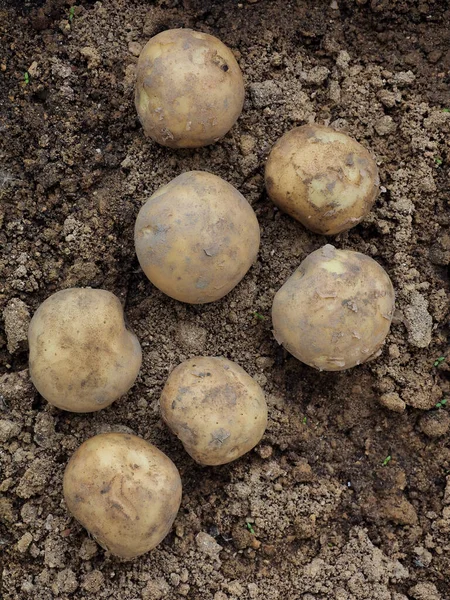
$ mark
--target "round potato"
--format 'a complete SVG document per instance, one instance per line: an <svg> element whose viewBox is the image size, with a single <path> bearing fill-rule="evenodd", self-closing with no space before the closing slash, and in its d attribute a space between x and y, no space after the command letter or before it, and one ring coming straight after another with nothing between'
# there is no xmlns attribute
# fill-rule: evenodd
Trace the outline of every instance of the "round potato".
<svg viewBox="0 0 450 600"><path fill-rule="evenodd" d="M119 433L104 433L93 437L84 442L71 457L64 474L63 485L64 498L69 511L93 536L101 546L116 556L128 559L144 554L159 544L169 532L176 516L181 502L182 487L178 470L170 459L153 445L134 435Z"/></svg>
<svg viewBox="0 0 450 600"><path fill-rule="evenodd" d="M259 247L260 235L258 222L254 211L242 195L231 185L222 179L210 173L192 170L177 177L157 191L141 209L136 220L135 233L136 252L141 266L148 279L163 292L175 299L189 303L206 303L220 299L233 289L244 276L256 258Z"/></svg>
<svg viewBox="0 0 450 600"><path fill-rule="evenodd" d="M222 357L196 357L182 363L173 370L166 383L161 396L160 403L162 417L172 431L177 435L192 458L199 463L205 465L220 465L233 461L248 452L262 439L267 423L267 407L263 392L258 383L237 364Z"/></svg>
<svg viewBox="0 0 450 600"><path fill-rule="evenodd" d="M269 196L277 206L314 232L326 235L334 235L354 227L369 213L378 194L379 178L376 163L365 148L355 140L344 134L327 127L316 125L305 125L289 131L279 139L273 148L266 164L265 175L266 186Z"/></svg>
<svg viewBox="0 0 450 600"><path fill-rule="evenodd" d="M135 335L126 325L120 300L113 294L103 289L71 288L53 294L39 306L30 323L28 335L29 345L29 366L31 379L40 394L51 404L64 410L75 412L92 412L104 408L126 393L132 386L139 372L142 357L139 341Z"/></svg>
<svg viewBox="0 0 450 600"><path fill-rule="evenodd" d="M390 278L381 266L371 258L361 253L345 250L337 250L331 245L326 245L309 255L275 295L272 312L273 325L275 338L292 354L301 361L320 370L333 371L345 370L368 360L379 350L388 334L394 310L395 295Z"/></svg>
<svg viewBox="0 0 450 600"><path fill-rule="evenodd" d="M146 135L162 145L174 148L192 148L214 143L228 132L237 120L242 110L244 101L244 86L242 74L233 54L223 43L213 36L188 29L175 29L162 32L150 39L143 49L138 62L135 101L137 111Z"/></svg>

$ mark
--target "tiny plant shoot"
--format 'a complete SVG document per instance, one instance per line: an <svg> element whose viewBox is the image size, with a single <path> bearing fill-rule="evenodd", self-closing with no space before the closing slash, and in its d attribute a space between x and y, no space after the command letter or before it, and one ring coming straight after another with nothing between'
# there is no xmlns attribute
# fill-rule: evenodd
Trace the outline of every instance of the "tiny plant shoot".
<svg viewBox="0 0 450 600"><path fill-rule="evenodd" d="M389 455L383 460L382 465L383 466L387 466L389 462L390 462L392 457L390 456L392 455Z"/></svg>
<svg viewBox="0 0 450 600"><path fill-rule="evenodd" d="M24 77L24 81L26 85L29 84L30 80L30 76L28 72L26 71L25 70Z"/></svg>
<svg viewBox="0 0 450 600"><path fill-rule="evenodd" d="M251 524L252 523L247 522L246 525L249 532L253 535L255 534L255 532Z"/></svg>
<svg viewBox="0 0 450 600"><path fill-rule="evenodd" d="M433 364L434 367L437 367L441 365L445 360L445 356L440 356L442 357L437 358Z"/></svg>
<svg viewBox="0 0 450 600"><path fill-rule="evenodd" d="M69 22L72 22L75 15L75 6L71 6L69 10L69 18L68 16Z"/></svg>
<svg viewBox="0 0 450 600"><path fill-rule="evenodd" d="M256 311L253 314L253 315L257 320L261 320L261 321L265 320L265 316L260 313Z"/></svg>
<svg viewBox="0 0 450 600"><path fill-rule="evenodd" d="M446 398L444 398L435 405L435 406L437 409L444 408L446 405L448 401L448 399Z"/></svg>

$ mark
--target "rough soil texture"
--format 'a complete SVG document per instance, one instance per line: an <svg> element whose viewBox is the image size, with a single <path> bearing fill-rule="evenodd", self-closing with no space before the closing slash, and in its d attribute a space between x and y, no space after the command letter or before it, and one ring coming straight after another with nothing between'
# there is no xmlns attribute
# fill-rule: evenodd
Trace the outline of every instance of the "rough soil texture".
<svg viewBox="0 0 450 600"><path fill-rule="evenodd" d="M436 358L447 355L449 303L450 9L442 0L325 0L260 1L196 0L80 2L70 14L68 1L28 2L3 0L0 16L0 551L2 598L145 600L187 598L202 600L292 599L297 600L448 600L450 596L450 457L448 408L434 406L450 393L449 363L445 360L435 367ZM263 168L270 147L288 128L310 122L329 124L354 136L377 156L383 189L370 216L353 230L332 240L337 247L358 250L375 258L390 274L397 292L397 315L381 356L375 362L341 373L317 373L286 354L271 335L270 307L276 291L305 256L326 242L274 208L263 188ZM221 301L205 306L185 305L165 297L148 282L138 266L133 247L133 223L141 204L161 185L189 169L206 169L223 177L242 191L257 213L263 238L258 260L243 281ZM85 415L65 413L49 406L34 390L28 377L26 332L29 317L49 294L69 286L103 287L117 294L144 349L144 362L137 383L128 395L100 413ZM184 484L182 507L172 532L154 552L127 564L107 555L66 511L61 492L62 473L71 454L89 435L110 430L131 431L158 445L178 464ZM171 151L145 139L132 103L137 54L150 36L170 27L188 26L216 35L233 49L245 75L247 95L243 115L227 137L213 146L193 151ZM215 469L196 466L159 420L158 398L167 375L180 361L198 354L224 355L243 366L263 386L271 409L268 430L260 446L238 462Z"/></svg>

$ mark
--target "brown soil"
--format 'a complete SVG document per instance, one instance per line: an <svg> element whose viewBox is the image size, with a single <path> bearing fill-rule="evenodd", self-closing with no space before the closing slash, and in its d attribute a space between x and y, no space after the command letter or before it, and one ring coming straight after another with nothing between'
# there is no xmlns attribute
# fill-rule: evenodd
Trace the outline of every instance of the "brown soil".
<svg viewBox="0 0 450 600"><path fill-rule="evenodd" d="M450 454L448 409L434 406L450 392L450 368L445 360L435 367L434 361L448 352L450 217L448 164L450 159L450 9L443 0L258 0L170 0L155 2L116 0L93 3L81 0L69 22L69 1L52 0L42 3L3 0L0 19L0 324L0 595L2 599L99 598L114 600L198 599L407 600L450 599ZM317 373L286 354L271 335L270 309L274 293L308 253L326 243L274 208L264 192L263 165L271 146L288 128L314 120L351 133L377 156L383 188L372 214L360 225L332 243L369 254L387 269L396 287L398 311L380 359L343 373ZM188 169L205 169L220 175L240 189L257 212L263 237L258 261L242 282L222 302L194 307L173 301L153 288L138 267L133 248L133 224L140 205L162 184ZM137 383L127 396L99 413L79 416L51 408L32 388L27 371L26 329L30 315L49 294L70 286L103 287L118 294L144 349L144 363ZM179 465L184 485L183 503L171 535L153 552L128 564L106 555L65 510L61 492L62 472L71 453L89 436L107 430L130 430L157 444ZM156 32L181 25L215 34L234 50L246 78L247 97L243 114L231 132L217 145L193 151L170 151L145 139L133 107L133 83L138 50ZM168 373L183 359L199 354L224 355L240 364L264 387L270 407L270 422L262 444L245 458L221 468L202 468L194 464L159 420L158 397Z"/></svg>

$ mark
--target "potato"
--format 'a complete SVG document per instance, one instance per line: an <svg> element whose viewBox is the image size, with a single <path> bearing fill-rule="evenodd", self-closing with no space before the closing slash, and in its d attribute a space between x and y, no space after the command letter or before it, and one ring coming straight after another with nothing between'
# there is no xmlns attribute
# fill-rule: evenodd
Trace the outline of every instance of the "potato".
<svg viewBox="0 0 450 600"><path fill-rule="evenodd" d="M314 232L326 235L335 235L356 226L369 212L378 194L379 179L377 166L367 150L353 139L328 127L316 125L306 125L289 131L279 139L273 148L266 164L265 174L266 188L271 199L279 208L293 217Z"/></svg>
<svg viewBox="0 0 450 600"><path fill-rule="evenodd" d="M375 355L382 345L389 331L394 309L394 290L389 277L382 267L371 258L363 254L347 250L337 250L331 245L325 245L305 258L298 268L275 295L272 312L273 325L275 338L292 354L301 361L320 370L335 371L347 369L365 362Z"/></svg>
<svg viewBox="0 0 450 600"><path fill-rule="evenodd" d="M166 383L160 399L162 418L183 443L185 449L196 462L205 465L220 465L233 461L248 452L262 439L267 423L267 407L263 392L258 383L237 364L222 357L196 357L182 363L173 370Z"/></svg>
<svg viewBox="0 0 450 600"><path fill-rule="evenodd" d="M150 39L143 49L138 62L135 101L137 111L146 135L160 144L174 148L193 148L214 143L228 132L237 120L242 110L244 101L244 86L242 74L233 54L223 43L213 36L188 29L175 29L162 32Z"/></svg>
<svg viewBox="0 0 450 600"><path fill-rule="evenodd" d="M136 220L135 233L136 252L141 266L148 279L157 287L172 298L189 303L206 303L220 299L233 289L244 276L256 258L260 240L259 225L254 211L242 195L231 185L213 174L200 171L190 171L177 177L157 191L141 209Z"/></svg>
<svg viewBox="0 0 450 600"><path fill-rule="evenodd" d="M153 445L134 435L119 433L105 433L94 436L83 443L72 456L65 470L63 482L63 493L68 510L92 535L101 546L116 556L128 559L144 554L158 545L169 532L180 506L182 490L181 481L177 468L170 459Z"/></svg>
<svg viewBox="0 0 450 600"><path fill-rule="evenodd" d="M36 311L30 323L28 335L29 343L29 365L32 382L43 397L51 404L64 410L75 412L90 412L99 410L109 405L128 391L137 377L141 363L141 348L137 338L126 325L120 300L113 294L103 289L73 288L57 292L44 301Z"/></svg>

